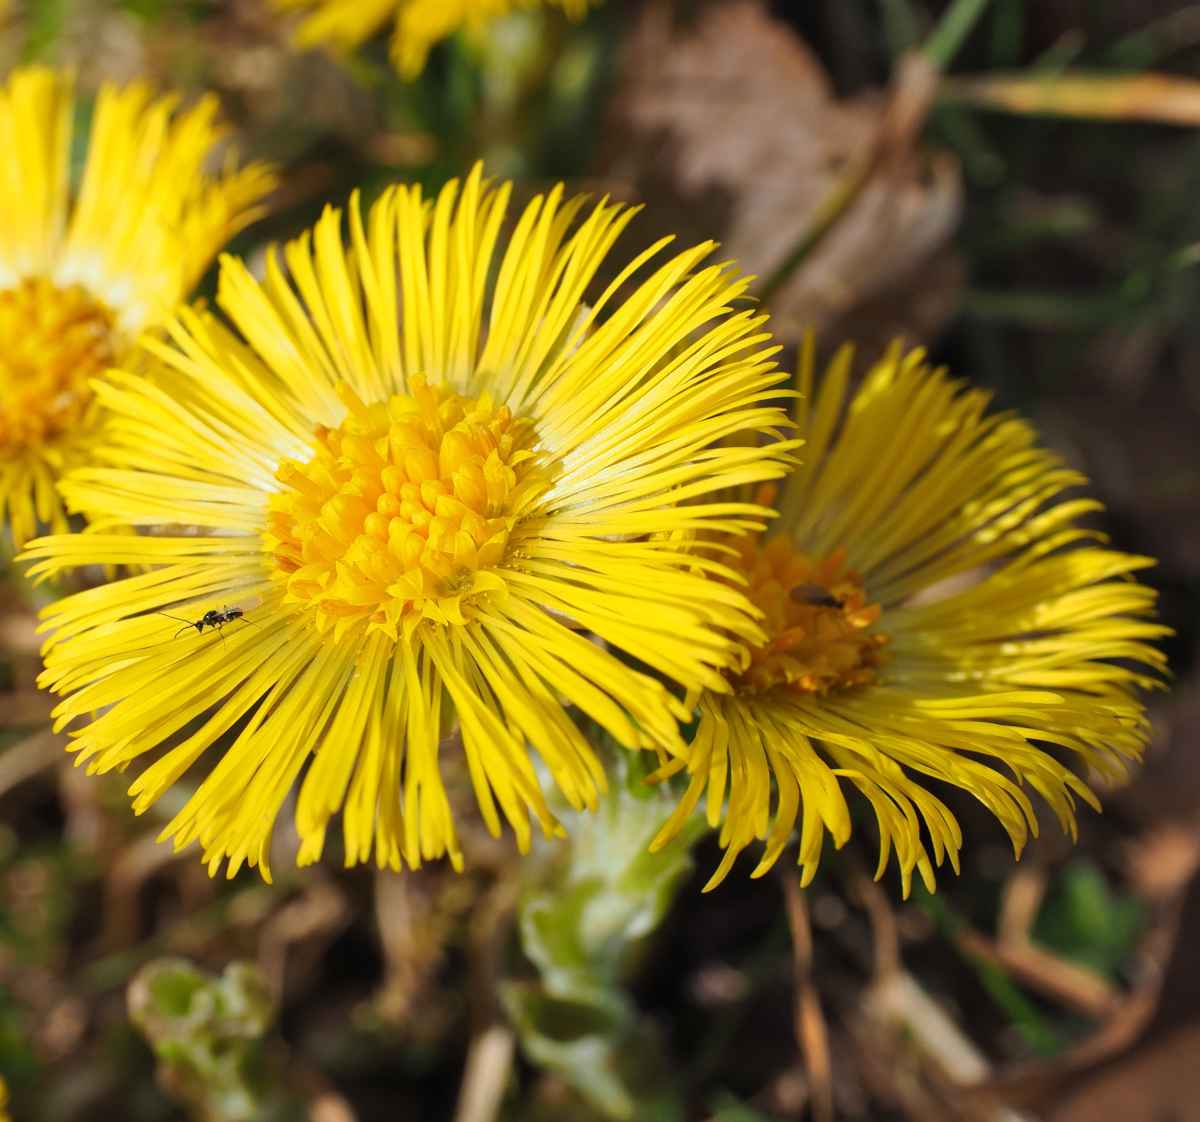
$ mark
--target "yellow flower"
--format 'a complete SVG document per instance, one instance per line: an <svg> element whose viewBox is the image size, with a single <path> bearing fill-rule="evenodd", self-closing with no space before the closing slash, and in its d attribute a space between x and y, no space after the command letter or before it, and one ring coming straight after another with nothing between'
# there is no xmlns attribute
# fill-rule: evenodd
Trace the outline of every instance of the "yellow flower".
<svg viewBox="0 0 1200 1122"><path fill-rule="evenodd" d="M257 205L273 184L273 175L259 164L210 176L202 168L223 131L215 124L216 100L207 97L188 112L178 112L176 98L153 99L146 86L104 87L98 95L80 186L73 196L68 183L72 141L73 88L69 76L39 67L16 70L0 88L0 146L5 154L0 176L0 529L7 522L18 547L42 525L65 530L65 517L54 486L58 477L84 459L98 419L89 379L127 356L137 332L160 323L192 287L225 241L258 214Z"/></svg>
<svg viewBox="0 0 1200 1122"><path fill-rule="evenodd" d="M45 684L66 696L55 711L59 728L98 711L74 741L80 758L102 772L163 749L130 789L141 812L218 741L224 754L165 832L179 846L199 838L210 866L266 865L275 816L307 764L294 811L302 864L321 855L329 819L342 806L345 858L393 867L447 854L461 862L438 755L463 752L485 823L496 833L503 814L527 847L532 817L556 832L528 749L534 749L571 806L592 806L605 781L598 759L566 711L573 704L627 745L683 752L676 721L689 713L647 667L690 688L719 689L745 642L763 639L743 595L706 580L677 538L691 529L734 533L761 525L762 509L704 495L782 475L788 446L716 447L739 430L778 436L777 373L763 314L732 308L748 284L726 265L701 265L714 246L704 244L650 267L670 238L644 251L585 305L598 268L634 212L602 201L578 224L585 199L563 200L561 186L532 202L502 239L510 187L485 184L478 171L426 201L417 187L389 189L364 217L352 197L344 247L341 214L331 209L256 281L238 260L223 258L218 300L238 334L214 317L184 309L168 328L169 341L146 344L163 368L154 379L116 372L99 394L112 415L103 466L82 469L63 485L71 506L93 518L144 527L143 536L54 536L30 544L35 576L86 563L139 564L149 571L63 600L48 609ZM159 612L196 622L212 611L221 631L175 629ZM456 723L462 742L443 741Z"/></svg>
<svg viewBox="0 0 1200 1122"><path fill-rule="evenodd" d="M1061 761L1071 756L1106 781L1121 777L1146 744L1146 718L1133 689L1155 685L1165 659L1149 642L1168 632L1151 619L1155 594L1130 576L1153 561L1105 549L1102 536L1078 524L1100 504L1085 498L1058 499L1061 492L1087 481L1037 444L1034 430L1013 415L986 413L988 396L928 368L920 351L903 355L898 347L872 369L858 393L848 391L850 352L840 353L813 398L811 346L803 353L797 422L806 460L788 481L767 535L730 541L770 639L752 648L749 666L728 676L732 691L703 693L689 760L673 760L659 774L688 770L690 785L655 846L671 838L701 799L727 853L707 887L719 884L740 852L756 839L767 842L754 876L771 868L799 824L799 858L805 884L815 874L826 833L839 848L852 833L845 788L856 788L873 810L881 840L878 876L894 848L906 893L915 868L932 889L934 863L957 862L961 827L933 788L946 783L971 793L1001 821L1018 853L1038 824L1030 791L1044 798L1065 830L1075 831L1075 798L1097 805L1092 789Z"/></svg>
<svg viewBox="0 0 1200 1122"><path fill-rule="evenodd" d="M573 19L583 18L590 0L272 0L274 7L280 11L298 10L307 13L297 32L297 42L304 47L326 44L340 51L352 49L371 36L392 17L395 21L390 50L394 65L406 78L414 78L423 70L430 48L461 29L470 35L479 36L490 22L516 9L543 6L560 8Z"/></svg>

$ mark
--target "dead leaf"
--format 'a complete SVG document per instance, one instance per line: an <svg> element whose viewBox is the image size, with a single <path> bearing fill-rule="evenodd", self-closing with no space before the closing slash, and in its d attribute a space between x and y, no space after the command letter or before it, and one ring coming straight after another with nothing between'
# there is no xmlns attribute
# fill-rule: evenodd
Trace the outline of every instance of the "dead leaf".
<svg viewBox="0 0 1200 1122"><path fill-rule="evenodd" d="M1123 1058L1072 1094L1047 1116L1049 1122L1101 1122L1106 1119L1135 1122L1200 1122L1200 1102L1195 1089L1195 1064L1200 1051L1200 1024L1193 1024L1166 1037L1153 1045Z"/></svg>
<svg viewBox="0 0 1200 1122"><path fill-rule="evenodd" d="M711 236L747 272L770 278L802 244L812 249L770 298L774 329L783 339L796 340L809 327L843 336L851 330L874 339L900 333L917 340L933 335L954 309L963 271L947 244L960 216L961 188L957 165L949 156L929 156L913 144L933 87L926 69L913 62L903 69L891 99L878 92L851 100L837 99L818 60L784 22L771 17L762 3L745 0L704 9L694 21L684 22L670 3L664 0L645 7L628 41L608 130L608 150L602 161L604 177L629 184L629 193L648 203L639 238L672 231L691 243Z"/></svg>

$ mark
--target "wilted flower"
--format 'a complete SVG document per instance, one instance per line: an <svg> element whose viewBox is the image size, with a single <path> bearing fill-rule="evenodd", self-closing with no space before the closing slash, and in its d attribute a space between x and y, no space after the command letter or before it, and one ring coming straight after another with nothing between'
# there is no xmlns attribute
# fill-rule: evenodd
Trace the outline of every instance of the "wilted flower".
<svg viewBox="0 0 1200 1122"><path fill-rule="evenodd" d="M1167 633L1152 617L1155 593L1131 577L1153 561L1113 551L1079 519L1100 506L1092 499L1059 497L1087 480L1037 444L1031 426L1008 414L987 413L988 396L927 367L920 352L893 351L872 369L858 393L849 392L850 353L840 353L814 397L811 348L803 354L798 421L803 460L777 499L778 517L763 536L729 540L753 601L765 614L766 642L752 645L749 667L728 674L732 692L704 692L689 759L672 761L664 773L688 770L691 785L655 844L672 837L703 796L726 853L708 888L722 880L738 854L755 839L767 842L755 876L772 867L799 823L799 860L806 883L817 869L826 833L840 847L853 831L847 787L866 797L879 827L881 875L894 848L906 892L915 868L932 888L934 864L947 858L957 867L961 828L935 788L946 783L971 793L1001 821L1018 853L1038 823L1030 792L1043 797L1065 830L1075 832L1075 798L1097 805L1092 789L1061 758L1072 757L1105 781L1119 778L1145 747L1148 723L1134 689L1157 684L1165 658L1150 642Z"/></svg>
<svg viewBox="0 0 1200 1122"><path fill-rule="evenodd" d="M376 32L391 18L395 21L390 50L395 67L406 77L414 78L423 70L431 46L460 30L472 35L481 35L490 22L514 10L541 6L559 8L572 18L583 18L590 0L271 0L280 11L299 11L305 14L297 32L297 42L302 46L328 45L342 51L353 49Z"/></svg>
<svg viewBox="0 0 1200 1122"><path fill-rule="evenodd" d="M77 732L78 758L105 772L161 748L130 789L141 812L219 741L224 754L164 833L180 845L199 838L210 865L267 864L269 840L282 803L305 769L295 810L303 863L321 854L330 817L343 806L345 858L393 867L459 851L440 766L443 739L456 724L483 818L494 832L507 817L524 848L534 819L555 831L531 758L531 747L573 807L591 806L605 781L597 756L567 711L574 704L625 745L683 752L676 722L689 712L647 667L689 689L719 689L743 656L739 643L764 641L745 598L706 577L678 541L681 531L736 532L761 525L761 509L705 495L782 475L787 445L720 446L738 431L778 436L777 373L763 314L731 308L748 283L725 265L701 265L714 248L707 243L663 261L634 285L668 238L624 267L589 307L583 296L633 211L601 201L576 225L586 201L555 190L528 205L503 244L509 186L491 187L476 172L427 201L417 187L389 189L364 217L351 199L346 247L337 210L269 261L261 284L236 259L223 259L218 300L237 333L216 318L185 310L168 326L169 342L147 344L163 368L154 378L115 372L100 396L112 414L103 466L80 470L63 487L73 509L147 531L141 535L55 536L30 544L39 575L89 562L134 563L148 570L49 607L44 683L66 696L55 711L59 727L99 712ZM220 627L176 639L160 612Z"/></svg>
<svg viewBox="0 0 1200 1122"><path fill-rule="evenodd" d="M89 381L108 366L125 360L139 331L162 322L191 288L227 239L256 216L258 203L273 185L273 175L260 164L211 176L202 169L223 131L215 124L216 98L205 98L187 112L178 112L176 97L153 98L144 84L102 88L97 98L81 181L75 193L70 188L73 94L71 78L43 67L16 70L0 88L0 144L5 154L0 177L0 529L7 522L18 547L41 526L66 529L55 482L73 465L86 461L98 415Z"/></svg>

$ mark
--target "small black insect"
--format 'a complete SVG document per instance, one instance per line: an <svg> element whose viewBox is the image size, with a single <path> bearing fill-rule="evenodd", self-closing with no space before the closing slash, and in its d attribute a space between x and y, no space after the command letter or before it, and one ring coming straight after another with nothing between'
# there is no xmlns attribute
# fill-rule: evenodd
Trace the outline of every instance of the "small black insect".
<svg viewBox="0 0 1200 1122"><path fill-rule="evenodd" d="M822 586L814 584L802 584L791 589L790 596L796 602L818 607L839 608L843 606L843 602Z"/></svg>
<svg viewBox="0 0 1200 1122"><path fill-rule="evenodd" d="M248 623L253 621L246 619L243 609L236 607L226 607L222 609L209 609L199 620L187 621L163 611L159 613L185 625L176 632L176 638L189 628L194 628L199 633L203 633L206 627L220 632L224 625L240 619Z"/></svg>

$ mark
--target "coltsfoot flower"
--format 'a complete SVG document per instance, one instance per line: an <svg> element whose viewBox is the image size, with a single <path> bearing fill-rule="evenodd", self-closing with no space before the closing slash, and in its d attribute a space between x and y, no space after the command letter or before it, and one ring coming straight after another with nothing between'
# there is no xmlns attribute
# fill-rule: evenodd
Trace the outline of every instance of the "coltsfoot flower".
<svg viewBox="0 0 1200 1122"><path fill-rule="evenodd" d="M651 670L687 688L718 690L762 636L748 600L696 569L680 535L761 527L762 509L705 495L782 476L789 444L722 446L737 432L777 437L786 420L764 314L734 307L748 284L727 265L705 265L712 243L661 260L666 238L637 257L588 306L583 296L633 211L618 205L563 199L561 187L533 201L503 238L509 187L485 184L478 170L428 201L418 188L392 188L362 217L356 196L349 205L347 247L338 210L269 261L261 283L236 259L223 258L218 299L230 322L186 309L148 347L162 368L149 377L115 372L99 394L112 415L103 466L80 469L63 487L73 510L145 530L140 536L54 536L30 544L38 576L90 562L143 565L147 570L50 606L43 683L66 696L55 711L59 728L98 714L76 731L78 757L103 772L158 751L130 789L141 812L219 742L223 754L164 833L179 846L199 838L210 866L266 865L274 821L296 781L300 862L315 861L340 807L347 864L370 858L393 868L446 854L461 861L438 755L455 724L484 821L496 833L504 816L525 848L533 819L555 832L531 757L532 748L573 807L592 806L605 781L599 761L567 710L574 705L627 746L683 752L677 722L690 713ZM159 612L200 623L211 610L220 630L176 630Z"/></svg>
<svg viewBox="0 0 1200 1122"><path fill-rule="evenodd" d="M1038 444L1030 426L1012 415L987 412L988 396L927 367L920 352L893 351L873 368L857 393L849 391L850 352L839 354L814 397L811 347L803 354L797 422L804 458L776 499L779 516L763 535L728 541L752 599L765 615L766 642L751 645L749 665L728 675L729 691L703 693L690 758L673 760L660 774L688 771L691 784L655 844L666 844L703 797L726 854L707 887L719 884L740 852L757 839L767 844L753 876L770 869L799 826L799 859L805 884L816 872L826 834L839 848L852 833L848 788L866 797L879 827L879 876L894 850L906 893L915 869L932 889L934 865L948 858L957 870L961 828L933 784L949 784L971 793L1000 820L1018 853L1038 825L1032 793L1045 800L1064 829L1074 833L1076 798L1096 806L1092 788L1063 761L1070 756L1105 781L1116 780L1139 757L1147 738L1146 717L1135 690L1160 683L1165 658L1151 643L1168 631L1153 620L1154 593L1131 576L1154 562L1105 548L1103 536L1078 524L1099 503L1060 494L1087 481Z"/></svg>
<svg viewBox="0 0 1200 1122"><path fill-rule="evenodd" d="M223 131L215 124L216 98L205 98L187 112L178 111L175 97L153 99L146 85L104 86L97 98L79 191L71 192L69 170L72 139L73 90L70 77L42 67L16 70L0 88L0 145L5 155L0 177L0 532L7 525L18 547L41 526L65 530L65 517L55 486L64 471L86 460L98 417L90 380L110 365L125 360L138 332L162 322L194 284L227 239L256 216L259 202L274 184L271 172L260 164L211 176L202 169Z"/></svg>
<svg viewBox="0 0 1200 1122"><path fill-rule="evenodd" d="M591 0L272 0L274 7L282 11L299 11L305 13L295 36L300 46L328 45L339 51L350 51L377 31L392 18L394 22L390 53L397 70L407 78L415 78L423 70L430 48L461 29L472 35L480 35L490 22L514 10L541 6L558 8L574 19L582 18Z"/></svg>

